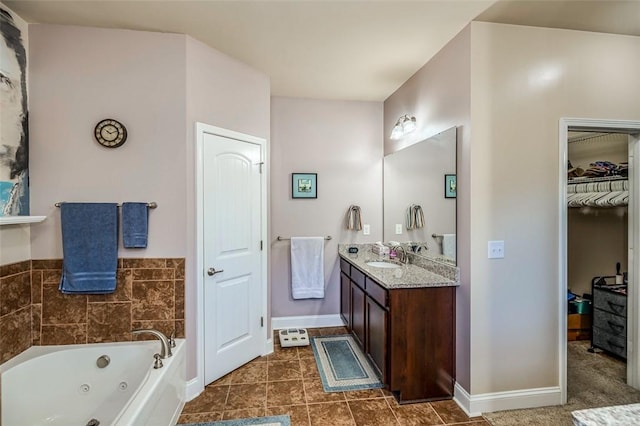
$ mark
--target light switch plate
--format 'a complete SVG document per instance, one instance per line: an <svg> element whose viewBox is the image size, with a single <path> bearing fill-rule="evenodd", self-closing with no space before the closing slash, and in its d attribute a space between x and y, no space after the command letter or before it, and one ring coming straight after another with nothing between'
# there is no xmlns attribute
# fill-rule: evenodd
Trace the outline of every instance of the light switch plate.
<svg viewBox="0 0 640 426"><path fill-rule="evenodd" d="M395 227L395 234L398 235L402 234L402 224L396 224Z"/></svg>
<svg viewBox="0 0 640 426"><path fill-rule="evenodd" d="M488 241L488 258L491 259L495 259L504 258L505 254L504 243L504 241Z"/></svg>
<svg viewBox="0 0 640 426"><path fill-rule="evenodd" d="M363 227L363 235L370 235L370 224L364 224Z"/></svg>

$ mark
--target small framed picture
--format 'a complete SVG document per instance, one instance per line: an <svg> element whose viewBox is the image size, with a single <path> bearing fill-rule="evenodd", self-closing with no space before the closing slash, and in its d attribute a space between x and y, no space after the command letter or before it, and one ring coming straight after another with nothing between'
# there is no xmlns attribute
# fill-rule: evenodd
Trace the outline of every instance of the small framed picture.
<svg viewBox="0 0 640 426"><path fill-rule="evenodd" d="M317 173L292 173L292 198L296 199L297 198L317 198Z"/></svg>
<svg viewBox="0 0 640 426"><path fill-rule="evenodd" d="M445 174L445 183L444 194L445 198L456 198L457 192L457 184L456 175L454 174Z"/></svg>

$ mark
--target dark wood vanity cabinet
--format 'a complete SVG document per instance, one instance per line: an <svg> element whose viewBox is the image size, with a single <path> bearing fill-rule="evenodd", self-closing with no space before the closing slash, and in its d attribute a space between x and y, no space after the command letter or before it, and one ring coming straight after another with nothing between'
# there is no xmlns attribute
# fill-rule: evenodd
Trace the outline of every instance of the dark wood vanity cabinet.
<svg viewBox="0 0 640 426"><path fill-rule="evenodd" d="M452 398L455 376L455 287L420 287L388 289L350 263L341 258L341 312L349 305L349 313L343 313L348 329L360 344L367 357L378 371L386 388L392 392L401 403L448 399ZM348 280L350 289L348 293L344 290Z"/></svg>

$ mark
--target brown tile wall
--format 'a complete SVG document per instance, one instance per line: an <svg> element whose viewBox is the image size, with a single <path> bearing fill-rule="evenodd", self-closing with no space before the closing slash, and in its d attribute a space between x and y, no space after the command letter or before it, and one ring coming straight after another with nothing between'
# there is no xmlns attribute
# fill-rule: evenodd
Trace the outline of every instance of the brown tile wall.
<svg viewBox="0 0 640 426"><path fill-rule="evenodd" d="M32 345L47 345L125 341L132 340L131 330L137 328L154 328L168 334L176 330L176 337L184 337L184 258L174 259L151 258L147 259L120 259L117 274L118 283L115 293L104 295L66 295L59 292L58 287L62 269L62 260L33 260L0 266L0 363L12 358Z"/></svg>

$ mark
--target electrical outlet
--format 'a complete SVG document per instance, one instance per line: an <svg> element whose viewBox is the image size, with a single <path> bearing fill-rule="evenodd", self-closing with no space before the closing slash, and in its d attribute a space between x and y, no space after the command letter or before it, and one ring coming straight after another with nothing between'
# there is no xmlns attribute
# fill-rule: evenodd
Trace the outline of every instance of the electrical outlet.
<svg viewBox="0 0 640 426"><path fill-rule="evenodd" d="M396 224L395 227L395 234L398 235L402 234L402 224Z"/></svg>
<svg viewBox="0 0 640 426"><path fill-rule="evenodd" d="M488 259L495 259L504 258L505 256L504 241L488 241Z"/></svg>
<svg viewBox="0 0 640 426"><path fill-rule="evenodd" d="M363 235L370 235L370 224L364 224L363 227Z"/></svg>

